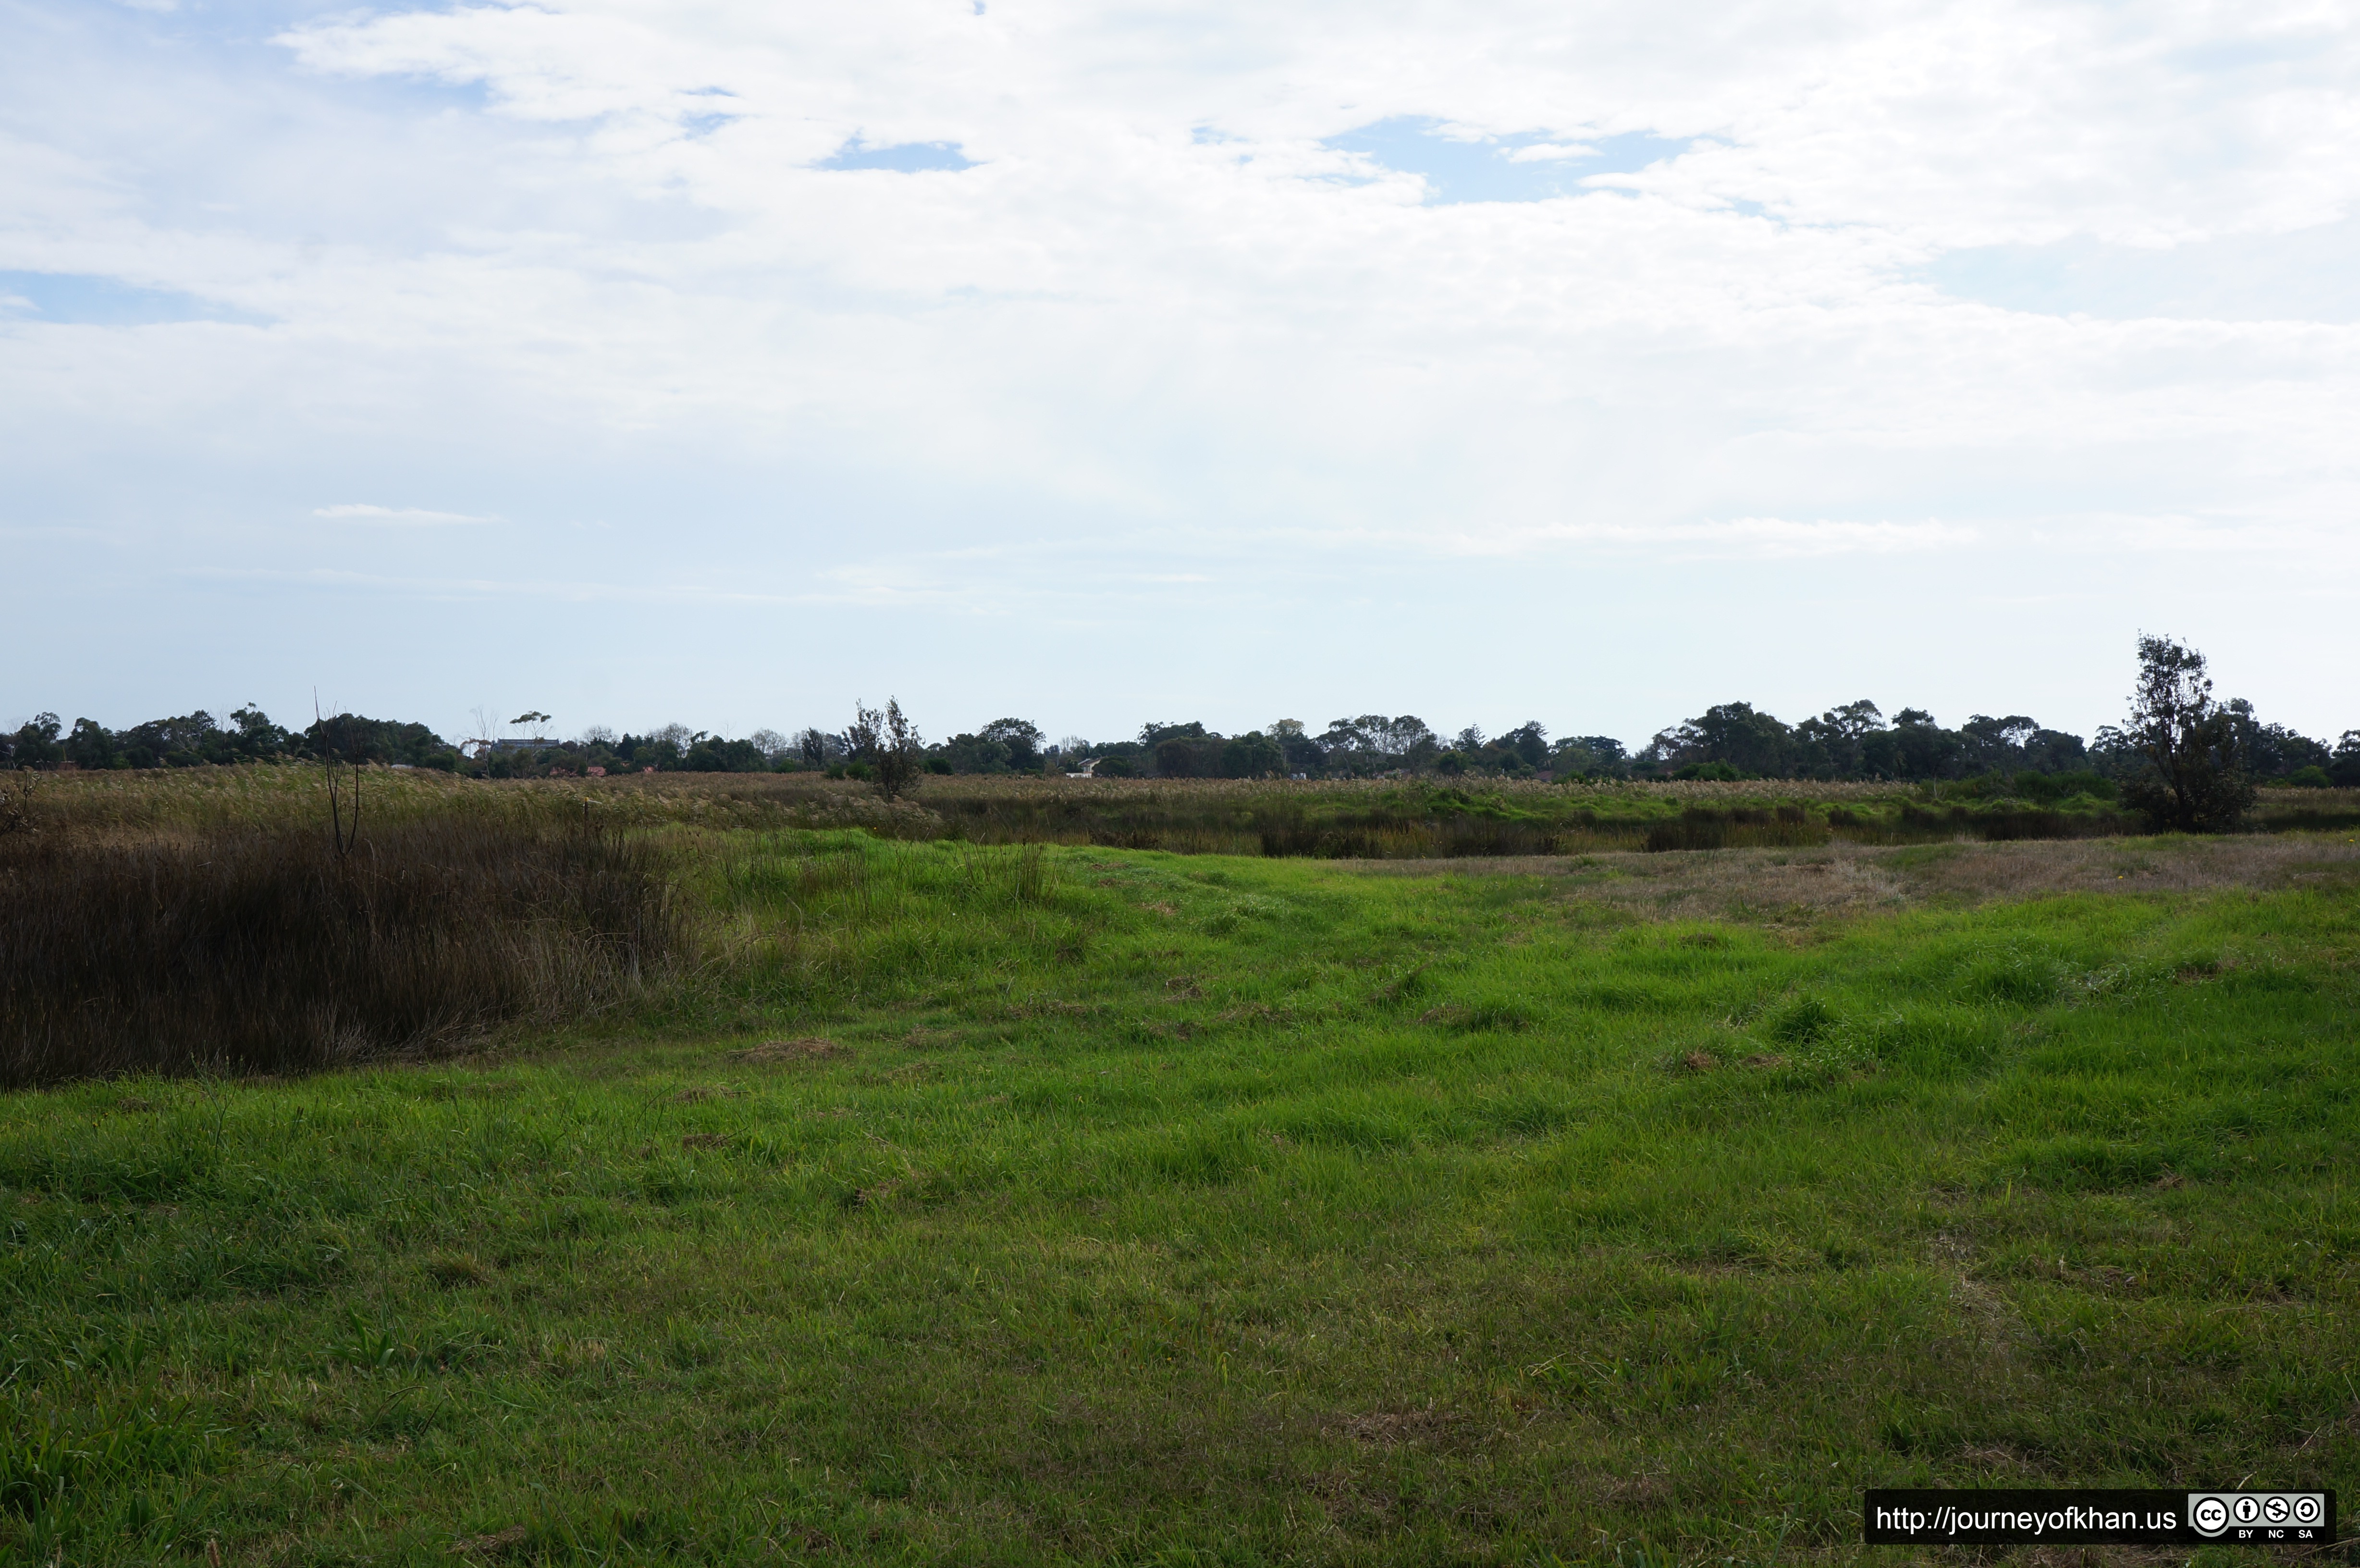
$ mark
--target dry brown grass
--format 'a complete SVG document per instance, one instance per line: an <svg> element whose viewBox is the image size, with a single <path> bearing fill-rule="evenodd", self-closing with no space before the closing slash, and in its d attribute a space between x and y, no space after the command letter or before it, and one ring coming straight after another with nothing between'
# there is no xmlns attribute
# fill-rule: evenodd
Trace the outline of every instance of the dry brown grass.
<svg viewBox="0 0 2360 1568"><path fill-rule="evenodd" d="M126 1072L290 1072L395 1053L453 1048L511 1019L573 1020L634 995L684 951L688 925L665 860L649 842L595 829L475 812L369 824L349 855L335 854L326 834L300 823L16 833L0 843L0 1083L27 1083Z"/></svg>
<svg viewBox="0 0 2360 1568"><path fill-rule="evenodd" d="M1336 1424L1344 1433L1360 1443L1388 1448L1450 1437L1470 1420L1459 1411L1428 1408L1399 1410L1382 1410L1342 1417Z"/></svg>
<svg viewBox="0 0 2360 1568"><path fill-rule="evenodd" d="M635 828L673 823L712 827L864 827L895 837L934 837L943 819L909 801L886 801L863 784L810 775L662 774L601 779L474 780L421 769L370 768L361 771L365 827L471 814L539 822L594 822L607 827ZM326 818L323 770L313 764L26 775L14 800L32 832L90 842L151 839L160 834L237 827L273 829Z"/></svg>
<svg viewBox="0 0 2360 1568"><path fill-rule="evenodd" d="M2212 839L2174 838L2055 840L1881 847L1838 843L1807 850L1747 849L1664 854L1632 853L1433 861L1339 862L1361 874L1399 876L1528 875L1562 879L1564 898L1602 903L1660 919L1782 919L1895 909L1933 903L1981 903L2078 893L2174 893L2227 888L2360 887L2360 842L2316 835L2251 835Z"/></svg>
<svg viewBox="0 0 2360 1568"><path fill-rule="evenodd" d="M784 818L821 818L845 825L919 824L996 808L1032 813L1045 804L1099 810L1162 806L1227 809L1290 802L1375 803L1421 781L1520 805L1563 806L1612 818L1661 815L1666 804L1721 811L1769 800L1834 805L1932 800L1920 787L1877 781L1831 782L1795 780L1559 783L1499 779L1313 780L1047 779L1011 776L925 777L917 782L912 800L887 803L864 783L814 774L633 774L603 779L471 780L422 769L365 769L370 808L394 816L442 813L455 802L496 798L578 809L585 800L628 823L681 821L773 825ZM314 764L14 775L0 789L10 811L24 811L38 826L64 822L150 827L174 822L273 824L314 809L322 775ZM2263 790L2257 817L2360 813L2360 789Z"/></svg>

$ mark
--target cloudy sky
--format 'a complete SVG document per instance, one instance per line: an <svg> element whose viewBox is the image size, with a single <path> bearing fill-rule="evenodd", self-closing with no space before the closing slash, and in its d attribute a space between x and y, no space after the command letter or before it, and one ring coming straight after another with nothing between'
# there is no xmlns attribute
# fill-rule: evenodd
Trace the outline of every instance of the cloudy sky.
<svg viewBox="0 0 2360 1568"><path fill-rule="evenodd" d="M459 733L532 706L560 727L840 725L854 698L897 694L931 735L1011 713L1097 737L1191 716L1224 729L1371 711L1630 738L1734 697L1793 718L1853 698L2089 727L2119 716L2138 629L2176 632L2210 652L2224 689L2315 735L2359 725L2360 13L2339 4L1897 0L1080 4L1071 0L572 0L356 8L286 0L0 0L0 542L7 563L0 724L45 708L113 723L257 700L285 719L322 700Z"/></svg>

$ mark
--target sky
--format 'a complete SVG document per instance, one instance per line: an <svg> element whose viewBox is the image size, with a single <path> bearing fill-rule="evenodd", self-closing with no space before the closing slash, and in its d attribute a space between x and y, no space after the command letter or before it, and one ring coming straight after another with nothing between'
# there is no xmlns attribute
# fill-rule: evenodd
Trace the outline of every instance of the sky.
<svg viewBox="0 0 2360 1568"><path fill-rule="evenodd" d="M2222 690L2314 736L2360 726L2360 9L2327 3L1549 0L1078 4L1066 0L575 0L361 7L287 0L0 0L0 724L45 710L113 724L256 702L286 722L319 702L466 734L534 708L554 727L841 728L856 701L896 697L931 737L1010 715L1100 740L1190 718L1224 731L1367 712L1641 741L1713 702L1744 699L1792 721L1844 701L2031 717L2083 734L2122 716L2140 631L2175 634L2207 652Z"/></svg>

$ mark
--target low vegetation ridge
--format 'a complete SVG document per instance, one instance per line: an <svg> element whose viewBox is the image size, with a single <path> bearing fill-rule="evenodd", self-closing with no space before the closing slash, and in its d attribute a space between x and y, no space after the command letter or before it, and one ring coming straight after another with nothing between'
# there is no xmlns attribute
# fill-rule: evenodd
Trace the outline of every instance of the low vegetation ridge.
<svg viewBox="0 0 2360 1568"><path fill-rule="evenodd" d="M2073 837L2143 831L2143 818L2124 810L2111 783L2065 795L1972 783L1918 786L1781 780L1548 783L1520 779L1150 780L978 776L931 779L890 800L861 781L819 775L666 775L477 782L419 769L365 768L362 801L372 821L412 821L451 813L518 814L547 822L581 817L634 829L679 826L859 827L886 837L996 843L1048 842L1209 853L1335 857L1565 853L1624 848L1740 847L1765 844L1924 842L1950 838ZM327 822L322 764L159 772L0 775L0 822L22 830L104 834L201 831L222 825ZM2243 823L2257 830L2333 829L2360 822L2360 789L2261 791Z"/></svg>

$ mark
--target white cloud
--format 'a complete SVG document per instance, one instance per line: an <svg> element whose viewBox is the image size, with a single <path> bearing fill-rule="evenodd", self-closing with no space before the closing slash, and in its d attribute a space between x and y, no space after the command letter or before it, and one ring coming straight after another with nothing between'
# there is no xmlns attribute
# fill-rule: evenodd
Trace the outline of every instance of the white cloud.
<svg viewBox="0 0 2360 1568"><path fill-rule="evenodd" d="M1980 536L1974 528L1932 520L1913 523L1753 517L1664 526L1651 530L1589 529L1581 536L1666 549L1675 556L1743 559L1811 558L1860 553L1888 555L1960 548L1975 542Z"/></svg>
<svg viewBox="0 0 2360 1568"><path fill-rule="evenodd" d="M1296 626L1447 563L1524 561L1527 576L1623 572L1627 594L1688 595L1662 562L1736 562L1761 572L1928 572L1934 615L2034 562L2311 552L2307 590L2347 593L2359 580L2359 334L2341 277L2360 263L2360 20L2313 4L1803 4L1775 8L1524 0L1450 12L1400 3L1142 11L1061 1L654 7L623 0L394 6L289 22L269 58L128 50L60 0L35 0L53 26L1 73L0 270L74 271L217 299L252 322L72 329L0 315L0 401L17 468L45 474L44 527L135 468L172 496L144 527L165 555L288 550L212 517L299 513L268 475L297 460L307 493L469 496L469 512L343 503L299 546L340 572L339 535L421 557L367 575L373 584L549 582L525 555L552 516L615 519L584 583L727 582L764 604L847 605L922 618L945 607L1119 603L1239 637ZM1549 180L1636 143L1683 149L1545 201L1432 202L1418 175L1322 143L1397 119ZM956 146L972 168L921 172L813 167L852 142ZM2239 296L2243 250L2300 231L2300 257ZM1127 691L1110 665L1058 659L1004 678ZM2200 292L2122 259L2226 255ZM2139 585L2092 585L2114 620L2144 625ZM1757 613L1752 583L1729 590L1731 626Z"/></svg>
<svg viewBox="0 0 2360 1568"><path fill-rule="evenodd" d="M1505 155L1513 162L1534 162L1584 158L1595 156L1597 149L1592 146L1581 143L1534 143L1513 148Z"/></svg>
<svg viewBox="0 0 2360 1568"><path fill-rule="evenodd" d="M338 504L313 509L311 515L322 518L396 525L437 527L457 525L478 525L497 522L497 517L412 507L397 508L366 504Z"/></svg>

